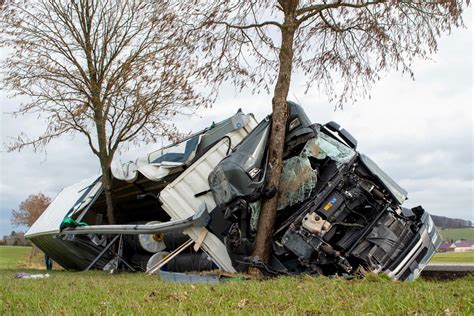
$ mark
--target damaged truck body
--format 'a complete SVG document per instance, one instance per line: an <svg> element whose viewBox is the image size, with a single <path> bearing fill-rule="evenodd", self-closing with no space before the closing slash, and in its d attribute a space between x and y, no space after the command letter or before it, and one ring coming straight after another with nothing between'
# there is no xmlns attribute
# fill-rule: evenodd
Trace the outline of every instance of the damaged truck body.
<svg viewBox="0 0 474 316"><path fill-rule="evenodd" d="M282 175L279 189L265 187L265 179L271 167L267 162L269 136L272 121L270 115L258 124L252 114L243 114L240 110L233 116L199 132L178 143L153 152L146 156L113 169L113 191L116 221L114 225L107 224L105 199L99 175L64 188L25 236L66 269L123 269L153 273L160 269L181 272L219 269L228 272L246 271L251 266L257 267L266 275L295 274L362 275L368 272L383 273L397 280L415 279L440 245L440 237L429 214L420 206L409 209L402 206L408 194L368 157L356 151L357 142L353 136L333 121L323 125L311 123L299 104L288 102L289 115L286 134ZM278 211L272 239L271 260L267 264L252 255L257 229L261 200L278 194Z"/></svg>

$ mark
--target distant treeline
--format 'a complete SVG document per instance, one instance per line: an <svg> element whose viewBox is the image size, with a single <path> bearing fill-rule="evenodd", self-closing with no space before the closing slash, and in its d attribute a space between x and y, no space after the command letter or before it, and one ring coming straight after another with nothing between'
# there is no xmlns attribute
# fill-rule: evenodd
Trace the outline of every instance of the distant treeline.
<svg viewBox="0 0 474 316"><path fill-rule="evenodd" d="M1 239L0 240L0 246L6 245L7 246L30 246L32 245L30 241L25 238L23 232L18 232L12 231L10 235L6 235Z"/></svg>
<svg viewBox="0 0 474 316"><path fill-rule="evenodd" d="M471 221L467 220L450 218L441 216L431 215L432 218L435 224L438 228L464 228L473 227L473 223Z"/></svg>

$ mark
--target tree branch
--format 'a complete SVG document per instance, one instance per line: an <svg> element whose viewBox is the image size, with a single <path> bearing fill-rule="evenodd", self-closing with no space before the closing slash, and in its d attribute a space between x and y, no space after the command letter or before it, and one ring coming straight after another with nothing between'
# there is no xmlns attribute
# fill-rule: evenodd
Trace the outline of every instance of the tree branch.
<svg viewBox="0 0 474 316"><path fill-rule="evenodd" d="M321 12L328 9L345 7L354 8L361 8L373 5L387 2L387 0L378 0L370 1L358 4L343 2L340 0L330 4L320 4L312 5L296 10L296 16L305 15L296 20L298 25L299 25L309 19L317 15Z"/></svg>
<svg viewBox="0 0 474 316"><path fill-rule="evenodd" d="M257 23L245 25L234 25L227 22L217 21L213 21L209 23L211 23L219 25L224 25L229 28L237 29L242 30L254 28L260 28L266 26L272 25L280 28L283 26L279 23L274 21L268 21L260 23Z"/></svg>

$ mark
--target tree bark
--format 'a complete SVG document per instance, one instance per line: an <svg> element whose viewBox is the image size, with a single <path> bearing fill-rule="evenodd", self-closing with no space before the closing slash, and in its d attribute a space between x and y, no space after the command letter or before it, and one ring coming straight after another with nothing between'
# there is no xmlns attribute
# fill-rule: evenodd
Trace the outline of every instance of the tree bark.
<svg viewBox="0 0 474 316"><path fill-rule="evenodd" d="M111 224L115 224L115 218L113 201L112 194L112 175L110 165L109 165L102 168L102 183L104 187L104 192L106 200L107 211L107 215L108 223Z"/></svg>
<svg viewBox="0 0 474 316"><path fill-rule="evenodd" d="M266 189L279 188L286 129L288 113L287 108L287 99L291 77L293 57L293 48L296 25L295 13L298 1L288 1L284 7L285 19L281 29L282 39L279 55L279 60L280 66L272 103L272 125L269 143L269 154L270 174L267 180ZM278 199L278 194L275 194L272 198L263 200L259 220L254 252L252 256L257 256L265 263L269 263L270 255L271 242L276 215Z"/></svg>
<svg viewBox="0 0 474 316"><path fill-rule="evenodd" d="M111 162L113 155L112 153L108 152L107 147L105 126L99 114L96 120L98 138L99 152L99 157L102 173L102 184L104 188L104 192L106 200L107 211L106 212L109 225L110 224L115 224L115 220L113 200L112 193L112 181Z"/></svg>

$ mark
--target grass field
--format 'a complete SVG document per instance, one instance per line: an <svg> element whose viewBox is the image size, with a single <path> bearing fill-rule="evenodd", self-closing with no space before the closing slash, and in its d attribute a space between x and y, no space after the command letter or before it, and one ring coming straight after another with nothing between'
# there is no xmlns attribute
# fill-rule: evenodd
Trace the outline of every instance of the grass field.
<svg viewBox="0 0 474 316"><path fill-rule="evenodd" d="M0 246L0 269L4 269L15 268L21 266L28 257L31 251L31 247L4 246Z"/></svg>
<svg viewBox="0 0 474 316"><path fill-rule="evenodd" d="M301 314L440 314L452 312L465 315L474 313L474 298L472 293L474 278L470 277L453 281L440 282L419 280L412 282L394 282L382 277L371 276L363 280L353 280L333 279L322 277L283 277L262 281L230 281L223 284L179 284L162 281L156 276L147 276L143 274L127 274L112 275L102 272L75 272L53 271L49 279L23 280L14 278L14 271L3 269L0 273L0 314L67 314L111 314L187 314L194 313L207 314L252 313L273 315L282 313Z"/></svg>
<svg viewBox="0 0 474 316"><path fill-rule="evenodd" d="M434 256L430 262L431 263L461 263L474 264L474 252L470 252L458 253L453 252L451 253L439 253Z"/></svg>
<svg viewBox="0 0 474 316"><path fill-rule="evenodd" d="M459 228L457 229L439 229L440 234L441 233L443 241L444 240L454 240L454 241L462 239L474 239L474 228Z"/></svg>
<svg viewBox="0 0 474 316"><path fill-rule="evenodd" d="M161 281L158 277L127 273L112 275L102 272L79 272L51 271L49 279L23 280L14 278L15 272L25 271L22 267L29 254L30 248L9 247L0 247L1 264L0 269L0 315L35 314L165 314L224 314L244 313L273 314L289 313L294 314L439 314L450 312L464 315L474 313L473 276L453 281L428 281L420 279L414 282L395 282L383 277L371 275L363 280L332 279L323 277L284 277L263 281L232 281L222 284L178 284ZM466 260L467 256L463 253L449 259ZM443 260L449 254L437 254L436 261ZM45 273L45 270L25 270L32 273ZM15 267L15 262L20 265Z"/></svg>

